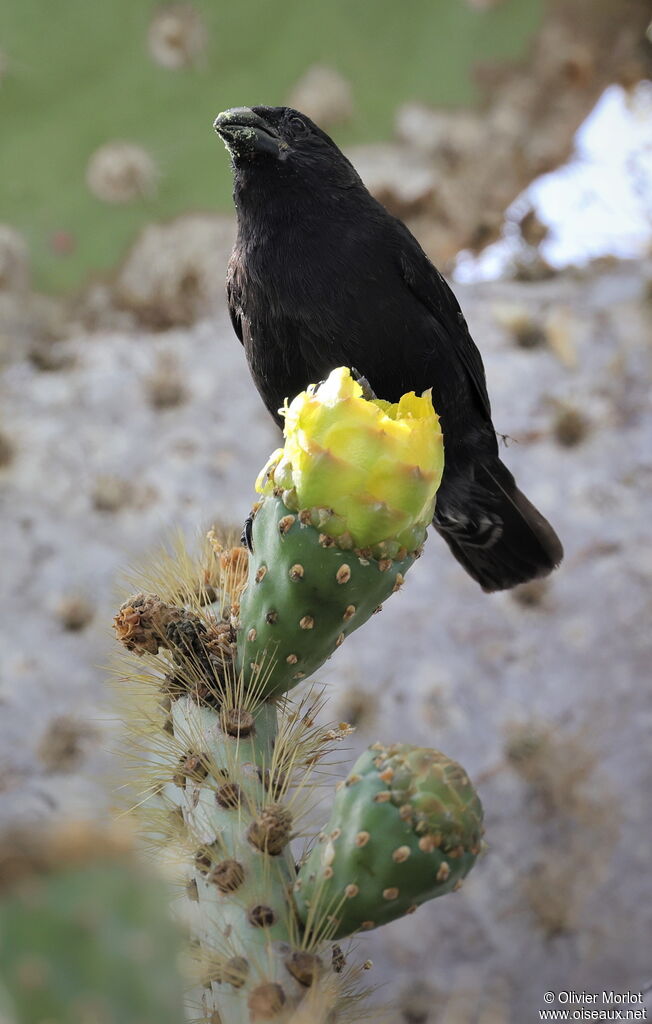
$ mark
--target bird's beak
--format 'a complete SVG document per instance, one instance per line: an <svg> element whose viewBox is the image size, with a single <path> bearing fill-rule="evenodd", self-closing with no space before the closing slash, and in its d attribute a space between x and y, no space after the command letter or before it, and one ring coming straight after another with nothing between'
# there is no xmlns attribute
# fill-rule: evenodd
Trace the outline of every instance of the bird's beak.
<svg viewBox="0 0 652 1024"><path fill-rule="evenodd" d="M247 107L237 107L224 111L217 116L213 126L216 132L222 139L234 159L251 158L260 154L268 154L278 157L286 146L278 132L259 115Z"/></svg>

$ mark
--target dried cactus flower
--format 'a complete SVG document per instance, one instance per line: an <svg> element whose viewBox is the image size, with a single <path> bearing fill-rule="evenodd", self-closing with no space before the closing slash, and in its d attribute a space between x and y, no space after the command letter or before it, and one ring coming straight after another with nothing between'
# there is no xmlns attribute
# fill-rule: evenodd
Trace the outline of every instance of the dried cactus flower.
<svg viewBox="0 0 652 1024"><path fill-rule="evenodd" d="M232 574L233 583L232 586L235 593L244 585L248 567L248 552L246 548L239 546L223 552L220 557L220 566L223 572Z"/></svg>
<svg viewBox="0 0 652 1024"><path fill-rule="evenodd" d="M156 163L148 152L140 145L124 141L111 141L98 148L91 156L86 170L86 180L88 188L95 197L105 202L116 204L129 203L139 199L151 198L156 194L158 181L160 176Z"/></svg>
<svg viewBox="0 0 652 1024"><path fill-rule="evenodd" d="M139 654L146 653L157 654L160 646L167 646L166 632L169 625L183 618L183 610L163 602L155 595L141 593L133 596L123 603L114 619L114 626L117 638L127 649Z"/></svg>
<svg viewBox="0 0 652 1024"><path fill-rule="evenodd" d="M151 19L147 35L147 44L150 55L155 62L162 67L171 70L178 70L195 65L205 52L208 35L205 23L199 11L190 4L181 3L166 5L158 8Z"/></svg>

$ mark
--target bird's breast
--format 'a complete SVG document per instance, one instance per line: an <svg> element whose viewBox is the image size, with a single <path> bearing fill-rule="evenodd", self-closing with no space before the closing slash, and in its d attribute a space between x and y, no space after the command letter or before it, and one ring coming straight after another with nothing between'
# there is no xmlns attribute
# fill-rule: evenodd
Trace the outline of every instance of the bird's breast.
<svg viewBox="0 0 652 1024"><path fill-rule="evenodd" d="M353 366L367 377L378 396L396 402L405 391L421 391L432 383L427 366L433 335L430 315L407 289L389 250L345 230L323 232L321 239L304 230L297 237L282 233L249 239L238 254L241 308L247 323L243 338L252 375L262 395L273 391L273 397L265 401L276 409L285 397L324 377L337 365Z"/></svg>

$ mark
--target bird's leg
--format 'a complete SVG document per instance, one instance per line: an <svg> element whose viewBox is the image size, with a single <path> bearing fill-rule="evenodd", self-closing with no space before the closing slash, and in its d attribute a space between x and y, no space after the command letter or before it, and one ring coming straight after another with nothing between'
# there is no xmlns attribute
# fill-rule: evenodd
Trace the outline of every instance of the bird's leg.
<svg viewBox="0 0 652 1024"><path fill-rule="evenodd" d="M252 511L247 517L244 523L240 541L241 541L241 545L251 552L253 551L252 537L253 515Z"/></svg>
<svg viewBox="0 0 652 1024"><path fill-rule="evenodd" d="M363 396L366 400L371 401L377 398L377 397L366 377L359 372L355 367L351 367L351 373L353 377L362 389Z"/></svg>

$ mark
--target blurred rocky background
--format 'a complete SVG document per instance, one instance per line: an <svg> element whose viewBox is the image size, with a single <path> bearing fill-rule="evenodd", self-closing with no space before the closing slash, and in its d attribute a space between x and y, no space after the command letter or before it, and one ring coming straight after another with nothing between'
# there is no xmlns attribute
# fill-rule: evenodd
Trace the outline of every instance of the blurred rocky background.
<svg viewBox="0 0 652 1024"><path fill-rule="evenodd" d="M498 430L505 436L506 460L533 501L549 516L566 544L566 561L552 579L488 598L477 589L434 536L396 603L346 644L319 677L328 688L330 716L358 727L346 759L377 738L436 745L463 763L481 789L490 851L461 892L359 941L359 954L375 961L376 1000L393 1024L514 1024L537 1019L545 990L640 991L650 982L651 903L649 895L652 555L652 171L652 12L648 0L421 0L405 5L334 0L327 8L276 2L88 5L81 0L60 0L56 20L40 0L23 0L0 10L0 106L4 134L0 182L0 622L0 828L53 819L108 816L118 799L120 728L111 705L112 618L122 576L181 531L190 543L215 521L238 526L249 509L253 479L278 437L249 380L225 307L222 282L234 233L228 162L210 127L217 110L244 103L292 103L313 116L342 143L375 195L409 225L455 286L485 360ZM605 162L622 156L615 179L599 168L589 184L581 142L593 122ZM596 205L609 208L610 232L595 242ZM596 118L607 103L615 113L614 131ZM633 148L624 153L619 132L626 120ZM573 177L576 193L559 191Z"/></svg>

